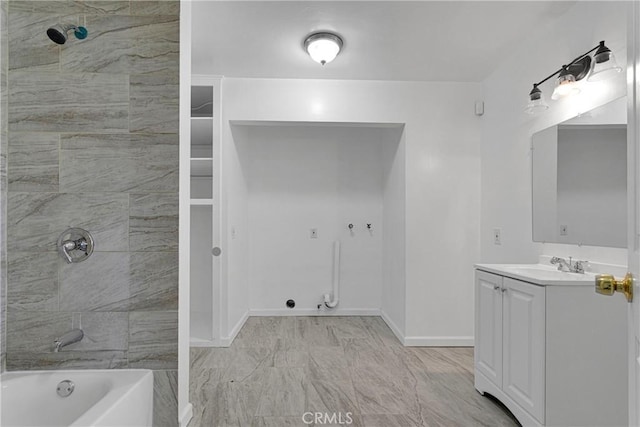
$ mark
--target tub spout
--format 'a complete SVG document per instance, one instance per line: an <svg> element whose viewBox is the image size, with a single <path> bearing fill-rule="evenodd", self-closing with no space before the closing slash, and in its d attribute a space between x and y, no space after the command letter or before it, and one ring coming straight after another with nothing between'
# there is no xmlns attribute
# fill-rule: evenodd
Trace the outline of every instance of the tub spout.
<svg viewBox="0 0 640 427"><path fill-rule="evenodd" d="M80 341L84 338L84 334L83 330L79 329L72 329L61 336L54 341L54 352L59 352L61 348Z"/></svg>

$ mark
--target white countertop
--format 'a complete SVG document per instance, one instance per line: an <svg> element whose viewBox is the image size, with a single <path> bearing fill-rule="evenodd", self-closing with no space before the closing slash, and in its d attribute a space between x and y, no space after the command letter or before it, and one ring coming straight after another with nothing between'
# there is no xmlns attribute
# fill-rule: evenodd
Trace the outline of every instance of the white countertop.
<svg viewBox="0 0 640 427"><path fill-rule="evenodd" d="M595 286L595 278L596 274L589 272L583 274L558 271L556 267L551 265L537 264L475 264L475 268L479 270L543 286Z"/></svg>

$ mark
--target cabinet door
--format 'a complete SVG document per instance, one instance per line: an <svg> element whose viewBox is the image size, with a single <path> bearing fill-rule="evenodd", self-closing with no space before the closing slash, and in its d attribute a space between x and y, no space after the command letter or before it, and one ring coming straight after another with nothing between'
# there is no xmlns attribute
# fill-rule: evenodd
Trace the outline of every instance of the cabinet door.
<svg viewBox="0 0 640 427"><path fill-rule="evenodd" d="M545 288L504 277L503 310L503 391L540 422L544 424L545 333Z"/></svg>
<svg viewBox="0 0 640 427"><path fill-rule="evenodd" d="M503 322L502 305L502 290L503 277L480 271L476 271L475 288L475 315L476 319L475 326L475 349L474 353L476 370L483 374L498 387L502 387L502 359L503 355L502 344L502 326Z"/></svg>

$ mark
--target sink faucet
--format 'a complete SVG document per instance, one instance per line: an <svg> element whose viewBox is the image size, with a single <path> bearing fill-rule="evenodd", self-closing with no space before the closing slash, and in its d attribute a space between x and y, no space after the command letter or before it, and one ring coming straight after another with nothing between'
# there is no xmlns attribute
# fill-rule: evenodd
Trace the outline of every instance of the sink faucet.
<svg viewBox="0 0 640 427"><path fill-rule="evenodd" d="M80 341L84 338L84 333L82 329L72 329L61 336L54 341L54 352L59 352L61 348Z"/></svg>
<svg viewBox="0 0 640 427"><path fill-rule="evenodd" d="M570 256L568 262L566 259L555 256L551 258L550 263L554 265L558 265L558 271L572 272L577 273L584 274L584 263L587 261L577 261L573 262Z"/></svg>

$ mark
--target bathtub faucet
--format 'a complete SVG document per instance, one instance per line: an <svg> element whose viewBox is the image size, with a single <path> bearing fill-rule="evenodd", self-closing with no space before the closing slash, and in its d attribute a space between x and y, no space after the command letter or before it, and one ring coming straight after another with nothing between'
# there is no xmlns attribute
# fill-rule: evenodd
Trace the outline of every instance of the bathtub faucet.
<svg viewBox="0 0 640 427"><path fill-rule="evenodd" d="M63 334L59 339L58 337L54 342L55 347L53 352L59 352L61 348L80 341L84 338L84 333L82 329L73 329Z"/></svg>

